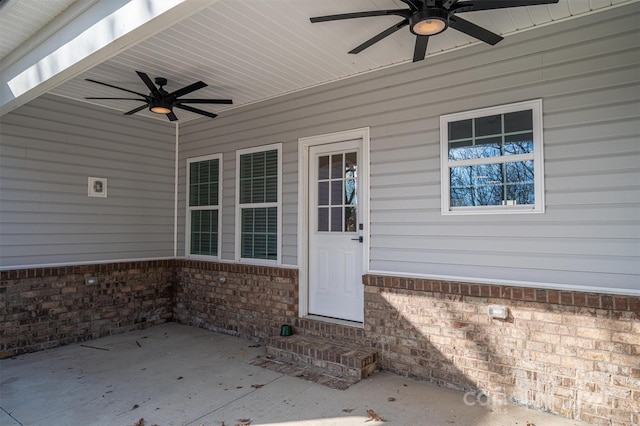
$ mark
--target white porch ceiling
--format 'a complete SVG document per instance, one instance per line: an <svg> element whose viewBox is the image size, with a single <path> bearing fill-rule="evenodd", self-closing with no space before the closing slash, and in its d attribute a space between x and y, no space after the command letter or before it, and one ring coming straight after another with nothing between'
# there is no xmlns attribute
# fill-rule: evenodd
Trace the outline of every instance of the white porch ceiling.
<svg viewBox="0 0 640 426"><path fill-rule="evenodd" d="M166 77L169 81L166 90L172 91L201 79L210 86L192 93L188 97L233 99L234 105L200 105L196 107L220 114L227 110L389 66L411 62L415 38L406 27L357 55L346 52L400 20L394 16L356 19L314 24L309 21L309 17L368 10L406 8L405 4L397 0L219 0L192 16L174 24L152 37L135 44L54 88L51 93L125 112L142 104L132 101L86 101L85 96L111 97L128 96L125 92L84 81L89 78L143 93L148 92L134 70L144 71L151 77ZM515 33L600 11L637 0L560 0L559 4L467 13L460 16L505 37ZM16 0L0 0L0 25L10 22L27 22L23 27L15 26L0 38L0 61L37 35L39 29L73 4L75 0L20 0L18 8ZM453 29L430 39L425 62L432 56L481 42ZM181 122L197 118L210 120L199 115L180 110L175 112ZM131 117L141 119L140 115L167 121L165 117L144 110ZM189 0L201 7L204 0ZM33 12L34 7L40 9L37 18Z"/></svg>

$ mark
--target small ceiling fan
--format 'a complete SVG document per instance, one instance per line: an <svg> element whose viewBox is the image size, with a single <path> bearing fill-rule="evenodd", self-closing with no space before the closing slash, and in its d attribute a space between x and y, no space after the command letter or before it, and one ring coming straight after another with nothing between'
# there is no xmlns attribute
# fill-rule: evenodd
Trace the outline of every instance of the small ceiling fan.
<svg viewBox="0 0 640 426"><path fill-rule="evenodd" d="M163 88L167 83L167 78L155 77L155 85L145 72L135 71L150 91L148 95L102 82L91 79L85 79L87 81L128 92L139 96L139 98L94 97L85 97L85 99L118 100L132 100L144 102L145 104L124 113L124 115L132 115L148 107L150 111L159 114L165 114L171 122L179 120L173 111L174 107L213 118L217 117L217 114L206 111L186 105L186 103L203 104L232 104L232 100L228 99L214 99L180 98L183 96L197 90L208 86L204 82L199 81L170 93Z"/></svg>
<svg viewBox="0 0 640 426"><path fill-rule="evenodd" d="M494 45L504 38L456 15L458 13L462 13L513 7L552 4L556 3L560 0L399 0L408 5L409 9L396 9L367 11L315 17L309 19L314 23L357 18L396 15L402 17L402 20L353 49L348 53L357 54L369 47L408 25L410 30L417 37L414 49L413 62L421 61L425 58L429 37L440 33L450 27L462 32L489 44Z"/></svg>

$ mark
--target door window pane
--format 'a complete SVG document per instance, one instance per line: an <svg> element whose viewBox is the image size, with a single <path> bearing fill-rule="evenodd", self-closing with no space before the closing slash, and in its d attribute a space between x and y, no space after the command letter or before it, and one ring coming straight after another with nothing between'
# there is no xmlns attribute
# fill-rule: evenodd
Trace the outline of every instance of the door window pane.
<svg viewBox="0 0 640 426"><path fill-rule="evenodd" d="M318 157L318 164L317 201L316 214L317 218L316 231L321 232L357 232L357 151L338 154Z"/></svg>
<svg viewBox="0 0 640 426"><path fill-rule="evenodd" d="M329 209L327 208L319 208L317 211L317 215L318 225L317 230L320 232L325 232L329 231Z"/></svg>
<svg viewBox="0 0 640 426"><path fill-rule="evenodd" d="M341 205L342 203L343 189L343 184L342 180L335 180L331 181L331 205Z"/></svg>
<svg viewBox="0 0 640 426"><path fill-rule="evenodd" d="M336 232L341 232L342 230L342 207L332 207L331 210L331 231Z"/></svg>
<svg viewBox="0 0 640 426"><path fill-rule="evenodd" d="M336 155L332 155L331 158L331 178L334 179L341 179L343 174L343 156L342 154L338 154Z"/></svg>
<svg viewBox="0 0 640 426"><path fill-rule="evenodd" d="M357 232L357 212L355 207L345 207L344 210L345 223L344 232Z"/></svg>
<svg viewBox="0 0 640 426"><path fill-rule="evenodd" d="M318 206L325 206L329 205L329 182L324 181L326 182L318 182Z"/></svg>
<svg viewBox="0 0 640 426"><path fill-rule="evenodd" d="M329 156L320 156L318 159L318 179L328 179L329 177Z"/></svg>

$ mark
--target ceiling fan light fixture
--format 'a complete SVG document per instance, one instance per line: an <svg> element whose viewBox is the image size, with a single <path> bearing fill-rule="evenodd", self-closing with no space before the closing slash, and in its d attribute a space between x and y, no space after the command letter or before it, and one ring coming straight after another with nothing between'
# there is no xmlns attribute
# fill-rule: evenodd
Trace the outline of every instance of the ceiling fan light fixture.
<svg viewBox="0 0 640 426"><path fill-rule="evenodd" d="M418 12L417 12L410 16L410 30L413 34L421 36L430 36L438 34L444 31L448 26L448 11L436 8L429 8Z"/></svg>
<svg viewBox="0 0 640 426"><path fill-rule="evenodd" d="M149 110L152 112L159 114L168 114L172 112L171 106L169 105L165 102L161 101L156 101L158 102L151 102L150 105Z"/></svg>
<svg viewBox="0 0 640 426"><path fill-rule="evenodd" d="M151 111L158 114L167 114L171 112L171 109L166 107L160 106L156 106L150 108Z"/></svg>

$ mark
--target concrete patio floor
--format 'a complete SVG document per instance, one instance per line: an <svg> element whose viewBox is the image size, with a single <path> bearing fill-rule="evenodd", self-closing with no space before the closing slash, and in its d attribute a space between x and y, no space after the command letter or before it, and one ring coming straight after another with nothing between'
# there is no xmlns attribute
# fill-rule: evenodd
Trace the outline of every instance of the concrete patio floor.
<svg viewBox="0 0 640 426"><path fill-rule="evenodd" d="M238 424L265 425L428 425L483 426L514 425L557 426L586 424L545 413L509 405L481 404L462 393L382 372L377 373L344 391L333 390L324 386L250 365L246 362L265 352L252 341L172 323L147 329L0 360L0 426L31 425L63 426L88 425L128 426L144 420L144 425L178 425L233 426ZM385 423L370 420L369 410L373 410Z"/></svg>

